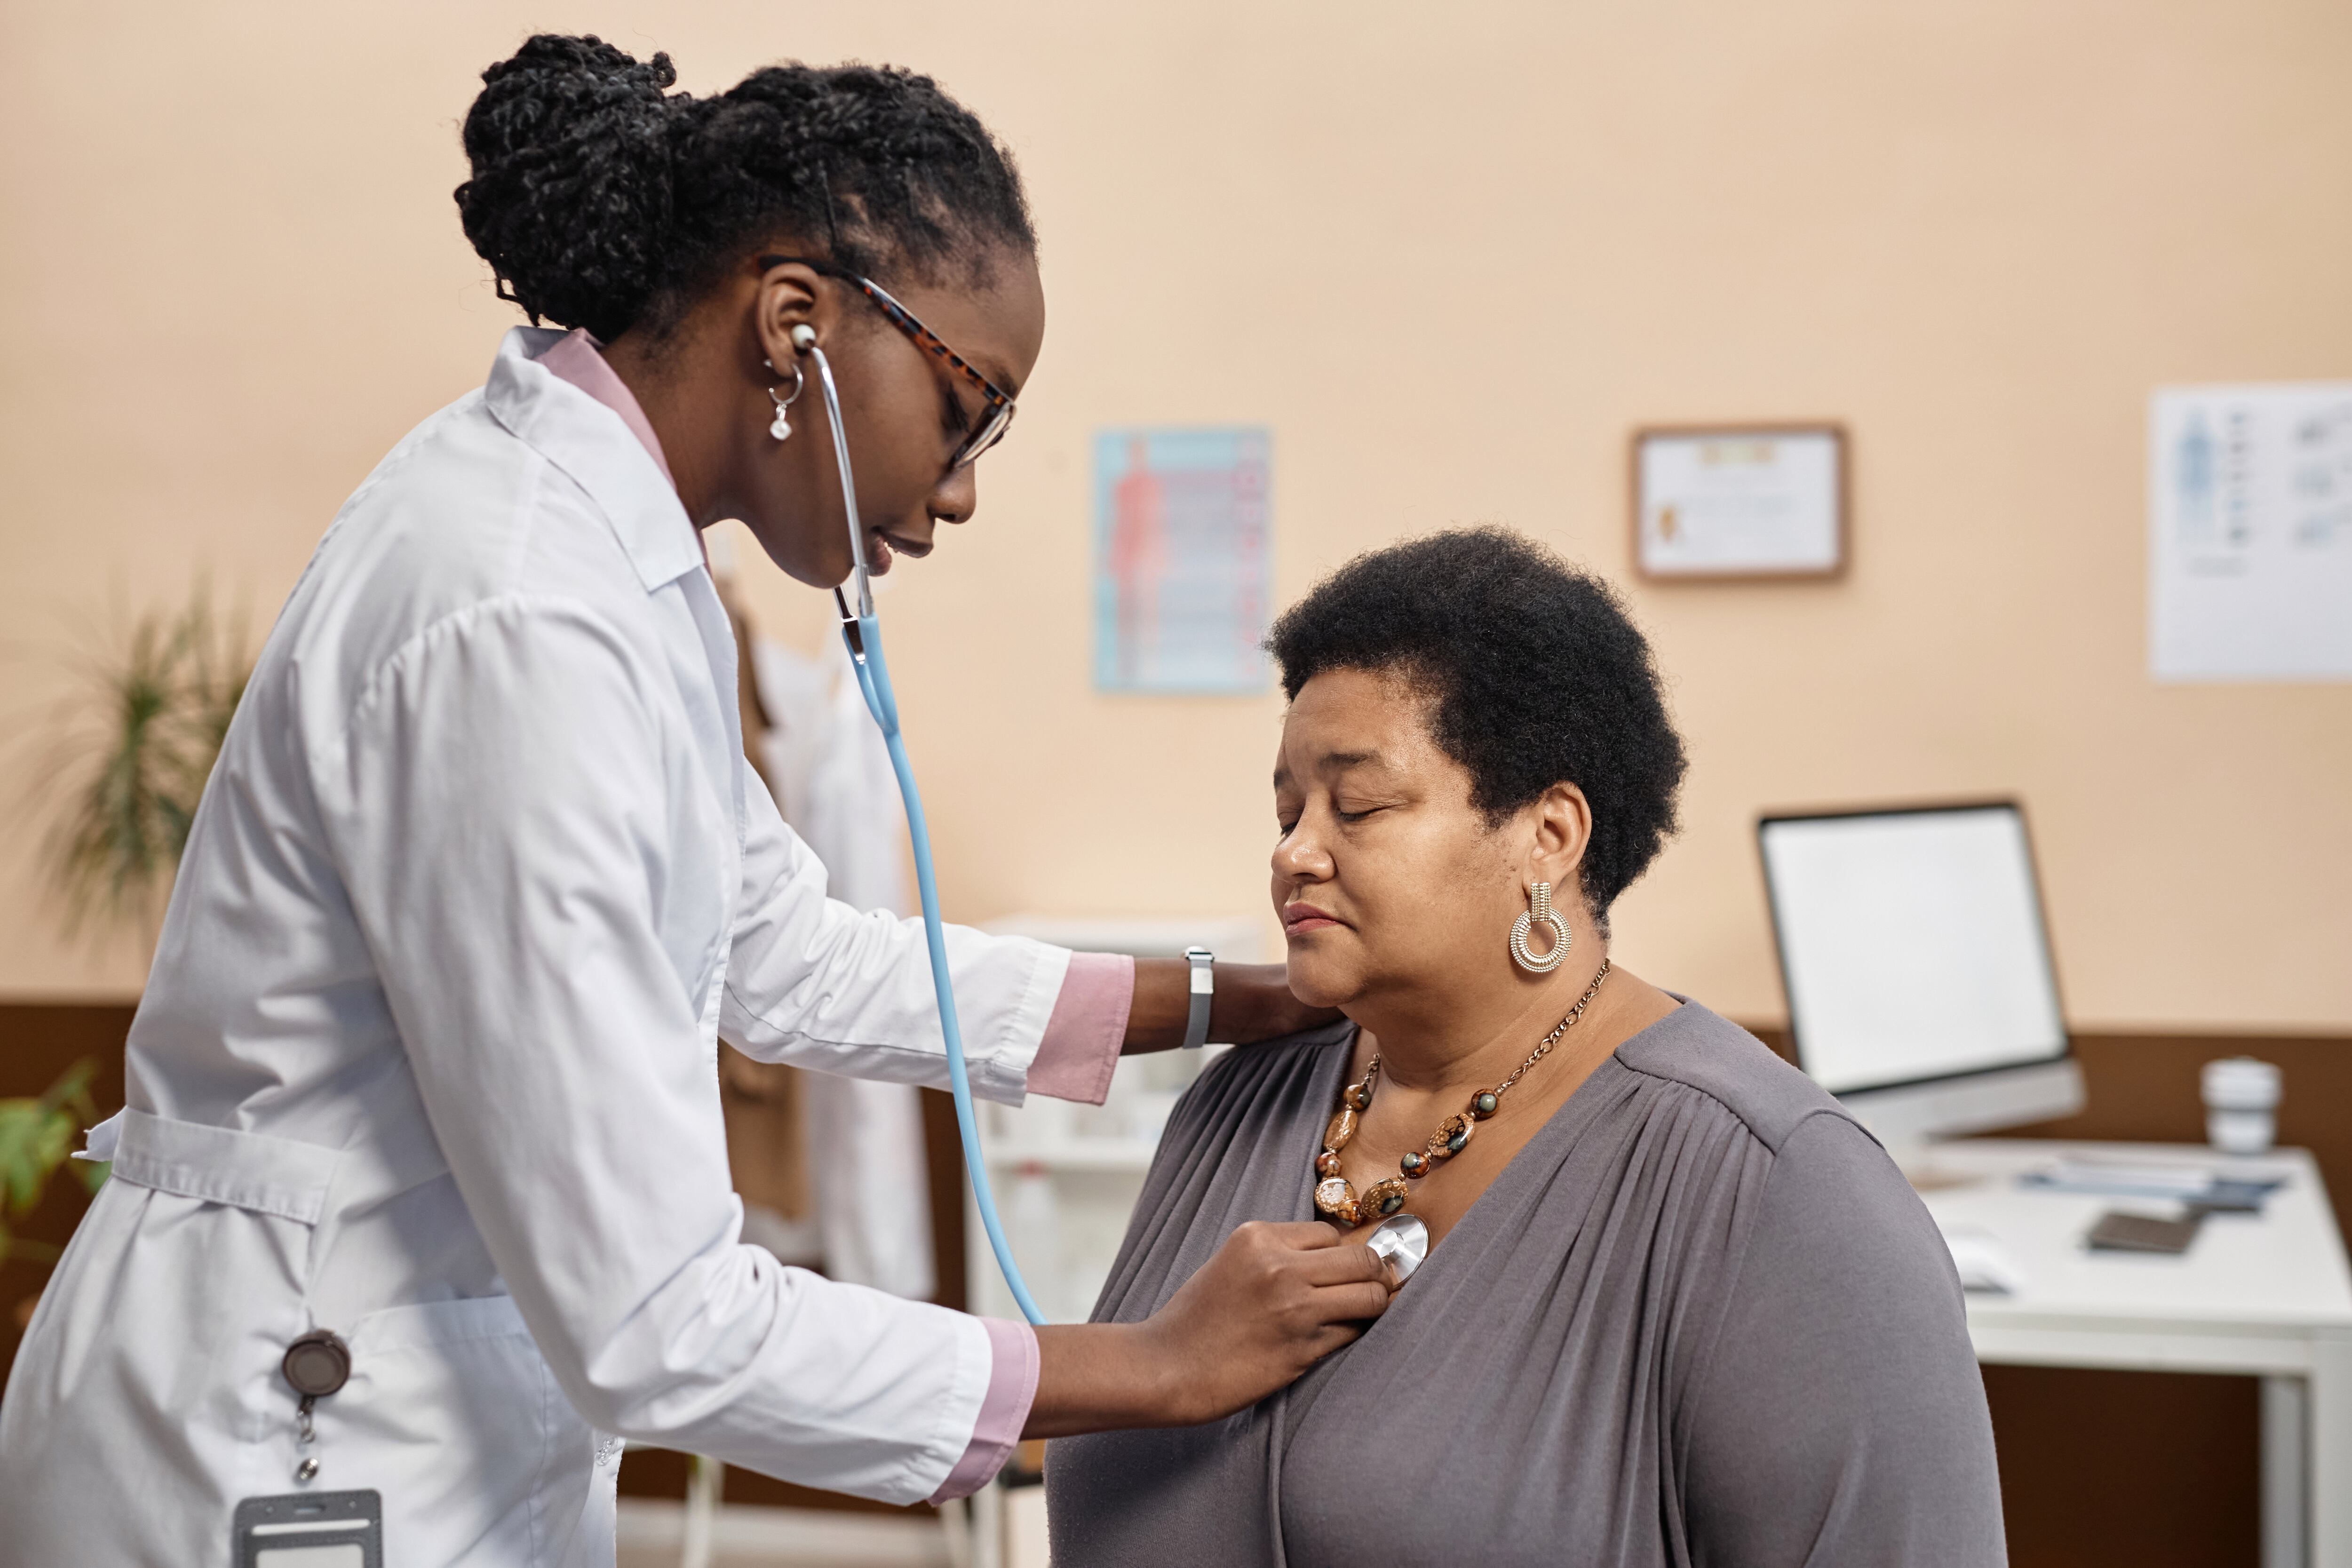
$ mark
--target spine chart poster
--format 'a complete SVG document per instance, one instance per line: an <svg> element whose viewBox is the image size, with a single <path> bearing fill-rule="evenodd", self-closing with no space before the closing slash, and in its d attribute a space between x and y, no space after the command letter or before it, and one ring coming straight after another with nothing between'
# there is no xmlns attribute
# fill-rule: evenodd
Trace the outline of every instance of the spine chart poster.
<svg viewBox="0 0 2352 1568"><path fill-rule="evenodd" d="M1095 685L1105 691L1185 694L1253 694L1265 689L1268 669L1260 645L1265 633L1271 589L1269 521L1269 434L1261 427L1211 429L1120 429L1097 432L1095 455Z"/></svg>

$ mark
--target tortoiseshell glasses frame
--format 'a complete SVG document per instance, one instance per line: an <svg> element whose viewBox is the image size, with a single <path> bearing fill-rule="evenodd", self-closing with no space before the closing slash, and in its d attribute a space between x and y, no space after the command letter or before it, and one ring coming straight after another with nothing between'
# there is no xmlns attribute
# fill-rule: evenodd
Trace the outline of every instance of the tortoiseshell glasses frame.
<svg viewBox="0 0 2352 1568"><path fill-rule="evenodd" d="M876 305L889 321L915 343L944 363L979 392L984 401L981 417L956 450L949 464L949 472L969 466L1003 438L1016 411L1015 400L961 356L885 289L865 277L825 260L766 254L757 261L762 272L777 265L796 263L856 288Z"/></svg>

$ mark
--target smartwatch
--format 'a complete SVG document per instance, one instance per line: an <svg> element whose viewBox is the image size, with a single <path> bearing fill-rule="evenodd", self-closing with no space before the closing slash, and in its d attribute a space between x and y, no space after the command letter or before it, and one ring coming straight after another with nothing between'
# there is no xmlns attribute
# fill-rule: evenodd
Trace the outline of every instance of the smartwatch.
<svg viewBox="0 0 2352 1568"><path fill-rule="evenodd" d="M1207 1040L1213 992L1213 954L1209 949L1194 946L1186 949L1183 955L1190 966L1189 984L1190 1001L1187 1025L1182 1045L1185 1049L1200 1048Z"/></svg>

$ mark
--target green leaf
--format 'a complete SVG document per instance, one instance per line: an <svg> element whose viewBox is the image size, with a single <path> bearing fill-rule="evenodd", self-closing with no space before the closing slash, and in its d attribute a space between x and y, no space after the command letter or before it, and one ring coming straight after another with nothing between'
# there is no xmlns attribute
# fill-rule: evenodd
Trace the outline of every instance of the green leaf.
<svg viewBox="0 0 2352 1568"><path fill-rule="evenodd" d="M52 1166L44 1158L49 1113L36 1099L0 1100L0 1198L9 1217L23 1217L37 1202Z"/></svg>
<svg viewBox="0 0 2352 1568"><path fill-rule="evenodd" d="M41 1097L0 1100L0 1215L20 1220L38 1205L51 1175L68 1161L83 1125L97 1119L87 1088L96 1070L96 1062L87 1058L74 1062ZM85 1172L84 1179L93 1192L105 1176L101 1170L94 1180ZM47 1244L17 1243L19 1247Z"/></svg>
<svg viewBox="0 0 2352 1568"><path fill-rule="evenodd" d="M11 1237L5 1226L0 1226L0 1263L14 1258L53 1264L62 1257L62 1249L51 1244Z"/></svg>
<svg viewBox="0 0 2352 1568"><path fill-rule="evenodd" d="M50 883L74 928L95 921L138 926L159 914L222 742L253 667L241 627L215 620L207 591L200 585L185 608L173 617L152 611L139 619L121 646L82 663L79 672L87 703L57 766L44 772L43 792L56 817L47 848Z"/></svg>

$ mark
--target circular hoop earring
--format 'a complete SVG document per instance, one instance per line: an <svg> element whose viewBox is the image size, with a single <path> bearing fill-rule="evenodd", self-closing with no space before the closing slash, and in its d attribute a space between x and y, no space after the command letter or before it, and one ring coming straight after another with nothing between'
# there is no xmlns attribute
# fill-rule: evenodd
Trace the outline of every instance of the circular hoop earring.
<svg viewBox="0 0 2352 1568"><path fill-rule="evenodd" d="M775 415L768 432L773 439L780 443L788 439L792 434L792 426L787 415L788 408L804 390L805 375L797 363L793 365L794 376L793 391L788 395L780 395L773 384L766 389L775 406Z"/></svg>
<svg viewBox="0 0 2352 1568"><path fill-rule="evenodd" d="M1566 956L1571 943L1571 932L1567 923L1550 906L1551 883L1538 880L1530 889L1530 910L1519 915L1512 927L1509 945L1514 961L1528 973L1546 973L1557 968ZM1528 937L1537 923L1548 924L1554 939L1549 951L1538 958L1528 946Z"/></svg>

